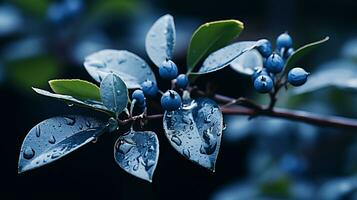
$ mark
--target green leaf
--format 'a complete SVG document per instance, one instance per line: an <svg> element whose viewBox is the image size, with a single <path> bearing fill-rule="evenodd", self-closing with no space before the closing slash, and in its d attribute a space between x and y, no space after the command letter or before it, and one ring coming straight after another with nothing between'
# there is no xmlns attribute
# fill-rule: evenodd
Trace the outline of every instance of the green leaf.
<svg viewBox="0 0 357 200"><path fill-rule="evenodd" d="M94 140L108 129L107 128L106 124L94 118L82 116L66 116L64 117L54 117L43 121L31 129L24 140L21 148L21 152L19 157L18 170L19 173L37 168L57 160Z"/></svg>
<svg viewBox="0 0 357 200"><path fill-rule="evenodd" d="M226 45L239 35L244 28L243 23L237 20L221 20L223 21L218 21L206 23L200 26L195 32L192 37L189 45L187 57L188 73L191 72L200 60L212 52Z"/></svg>
<svg viewBox="0 0 357 200"><path fill-rule="evenodd" d="M305 45L296 50L288 59L286 62L285 66L285 70L289 70L291 67L295 67L296 62L303 57L309 53L313 50L315 49L325 42L329 40L329 37L325 37L324 39L311 43Z"/></svg>
<svg viewBox="0 0 357 200"><path fill-rule="evenodd" d="M92 100L101 101L99 87L96 85L90 82L84 80L76 79L56 79L54 80L50 80L49 83L50 86L53 91L58 94L68 95L81 100Z"/></svg>
<svg viewBox="0 0 357 200"><path fill-rule="evenodd" d="M89 100L85 101L80 100L68 95L56 94L49 92L48 91L36 88L32 88L36 93L49 97L54 98L65 101L66 102L70 105L73 104L84 107L92 109L109 114L109 115L113 115L113 112L107 109L102 103L103 102L98 102L93 100Z"/></svg>
<svg viewBox="0 0 357 200"><path fill-rule="evenodd" d="M105 77L101 83L100 88L100 94L104 105L110 110L118 115L126 108L128 101L128 90L125 84L117 75L113 74L110 74Z"/></svg>

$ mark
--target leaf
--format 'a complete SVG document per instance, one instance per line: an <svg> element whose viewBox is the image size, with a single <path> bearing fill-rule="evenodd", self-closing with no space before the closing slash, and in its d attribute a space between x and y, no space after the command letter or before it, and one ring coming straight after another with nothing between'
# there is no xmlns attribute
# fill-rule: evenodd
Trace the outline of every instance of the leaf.
<svg viewBox="0 0 357 200"><path fill-rule="evenodd" d="M145 47L146 45L146 51L148 55L155 65L159 67L166 59L172 59L176 36L175 26L173 18L171 15L167 14L158 19L153 25L150 29L146 36Z"/></svg>
<svg viewBox="0 0 357 200"><path fill-rule="evenodd" d="M204 167L213 171L215 170L215 164L218 154L220 146L223 127L223 119L222 114L217 104L213 101L207 98L199 98L201 99L194 100L189 104L175 111L165 112L163 120L163 125L165 133L171 144L177 151L188 159Z"/></svg>
<svg viewBox="0 0 357 200"><path fill-rule="evenodd" d="M54 80L50 80L49 83L50 86L53 91L58 94L68 95L81 100L95 100L100 102L101 100L100 96L99 87L96 85L90 82L84 80L76 79L56 79Z"/></svg>
<svg viewBox="0 0 357 200"><path fill-rule="evenodd" d="M128 101L128 90L125 84L117 75L113 74L110 74L105 77L101 83L100 88L100 94L104 105L110 110L118 115L126 108Z"/></svg>
<svg viewBox="0 0 357 200"><path fill-rule="evenodd" d="M206 23L200 26L194 33L192 37L189 45L187 57L188 73L190 73L198 63L200 60L214 51L225 46L240 34L244 27L242 22L235 20L224 20L220 21L217 21Z"/></svg>
<svg viewBox="0 0 357 200"><path fill-rule="evenodd" d="M290 69L291 67L295 67L296 62L309 53L313 50L315 49L325 42L329 40L329 37L325 37L324 39L311 43L305 45L296 50L288 59L286 62L284 70L286 71Z"/></svg>
<svg viewBox="0 0 357 200"><path fill-rule="evenodd" d="M233 61L243 54L243 53L253 49L255 46L256 42L254 41L246 41L242 42L238 42L225 47L216 51L212 53L206 58L198 72L192 74L204 74L214 72L218 70L222 69L227 66Z"/></svg>
<svg viewBox="0 0 357 200"><path fill-rule="evenodd" d="M292 93L295 94L301 94L310 92L329 87L334 87L340 89L345 89L357 91L357 64L351 61L341 60L337 60L324 64L318 68L318 71L312 73L309 77L307 82L303 85L294 89Z"/></svg>
<svg viewBox="0 0 357 200"><path fill-rule="evenodd" d="M113 73L121 78L129 89L140 88L140 84L146 80L150 80L156 83L155 77L152 71L146 62L136 55L128 51L122 50L112 50L108 49L106 50L102 50L98 52L92 54L88 56L85 60L84 65L89 74L99 83L107 74Z"/></svg>
<svg viewBox="0 0 357 200"><path fill-rule="evenodd" d="M34 88L33 89L34 91L39 94L50 97L65 101L66 102L70 105L73 104L80 106L85 107L99 111L112 115L113 115L112 111L108 110L101 102L93 101L88 101L90 100L84 101L80 100L68 95L55 94L42 89Z"/></svg>
<svg viewBox="0 0 357 200"><path fill-rule="evenodd" d="M159 142L157 137L155 133L150 131L142 131L138 132L134 131L131 131L119 137L115 144L114 149L114 156L115 160L119 166L127 172L137 177L152 182L152 177L154 172L158 161L159 151Z"/></svg>
<svg viewBox="0 0 357 200"><path fill-rule="evenodd" d="M244 53L236 59L231 62L230 64L231 68L239 73L247 75L251 75L254 73L254 69L258 67L263 67L263 58L257 50L251 50Z"/></svg>
<svg viewBox="0 0 357 200"><path fill-rule="evenodd" d="M65 117L54 117L43 121L31 129L25 138L22 145L19 157L18 170L19 173L37 168L54 161L64 156L90 142L94 140L106 130L105 124L93 118L80 116L69 116Z"/></svg>

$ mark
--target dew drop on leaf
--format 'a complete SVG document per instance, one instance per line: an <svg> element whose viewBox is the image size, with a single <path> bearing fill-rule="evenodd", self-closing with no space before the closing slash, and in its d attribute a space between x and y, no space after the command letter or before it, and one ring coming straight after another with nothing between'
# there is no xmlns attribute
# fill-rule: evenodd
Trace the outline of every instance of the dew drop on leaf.
<svg viewBox="0 0 357 200"><path fill-rule="evenodd" d="M34 157L35 153L35 152L32 148L28 146L28 148L27 146L23 152L23 157L26 159L30 159Z"/></svg>

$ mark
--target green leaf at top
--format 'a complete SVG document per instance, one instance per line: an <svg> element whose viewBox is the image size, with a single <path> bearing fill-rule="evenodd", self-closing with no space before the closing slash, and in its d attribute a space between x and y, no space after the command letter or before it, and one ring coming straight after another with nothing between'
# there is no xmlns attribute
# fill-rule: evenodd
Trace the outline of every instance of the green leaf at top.
<svg viewBox="0 0 357 200"><path fill-rule="evenodd" d="M96 85L87 81L78 79L56 79L54 80L50 80L49 83L50 86L53 91L58 94L68 95L81 100L92 100L101 101L99 89L100 88Z"/></svg>
<svg viewBox="0 0 357 200"><path fill-rule="evenodd" d="M100 93L103 104L110 110L114 112L118 115L126 108L128 101L128 90L124 82L116 75L114 74L110 74L105 77L101 83L100 88Z"/></svg>
<svg viewBox="0 0 357 200"><path fill-rule="evenodd" d="M325 42L329 40L329 37L325 37L324 39L314 42L307 44L303 46L298 49L290 56L286 62L285 66L285 70L289 70L290 68L295 66L296 62L304 56L311 52L313 50L318 47Z"/></svg>
<svg viewBox="0 0 357 200"><path fill-rule="evenodd" d="M188 72L191 72L200 60L212 52L226 45L239 35L244 28L243 23L237 20L223 20L221 21L217 21L206 23L202 25L196 30L191 39L188 50L187 59Z"/></svg>

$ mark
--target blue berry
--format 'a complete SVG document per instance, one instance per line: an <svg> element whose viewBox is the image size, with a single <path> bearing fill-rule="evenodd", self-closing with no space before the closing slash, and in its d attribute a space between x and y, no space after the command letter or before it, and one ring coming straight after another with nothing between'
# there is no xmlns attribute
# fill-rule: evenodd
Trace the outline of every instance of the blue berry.
<svg viewBox="0 0 357 200"><path fill-rule="evenodd" d="M161 100L161 106L162 106L164 110L171 111L176 110L180 107L182 102L181 98L179 94L173 90L168 90L162 95Z"/></svg>
<svg viewBox="0 0 357 200"><path fill-rule="evenodd" d="M271 56L272 50L272 46L270 41L266 39L262 39L257 42L257 47L256 47L257 49L263 57L267 58L270 54Z"/></svg>
<svg viewBox="0 0 357 200"><path fill-rule="evenodd" d="M294 52L294 49L293 48L289 48L284 54L284 58L286 59L290 57Z"/></svg>
<svg viewBox="0 0 357 200"><path fill-rule="evenodd" d="M284 62L282 58L276 53L272 53L267 59L265 63L265 66L269 73L270 72L276 74L281 72L282 71L284 66Z"/></svg>
<svg viewBox="0 0 357 200"><path fill-rule="evenodd" d="M139 89L135 90L132 94L132 99L135 99L137 103L141 104L145 101L145 97L143 91Z"/></svg>
<svg viewBox="0 0 357 200"><path fill-rule="evenodd" d="M259 68L254 69L254 73L252 75L252 80L254 81L258 76L263 75L269 75L269 74L265 68L263 68L259 67Z"/></svg>
<svg viewBox="0 0 357 200"><path fill-rule="evenodd" d="M187 87L189 80L188 82L188 78L187 75L183 74L179 74L181 75L177 76L176 81L176 85L181 88L183 88L183 89Z"/></svg>
<svg viewBox="0 0 357 200"><path fill-rule="evenodd" d="M284 33L280 35L279 35L276 42L277 44L277 48L279 49L283 48L287 49L291 47L293 42L292 43L292 39L288 33Z"/></svg>
<svg viewBox="0 0 357 200"><path fill-rule="evenodd" d="M149 80L144 81L141 85L142 89L142 90L146 96L155 96L157 94L158 90L157 85L153 82Z"/></svg>
<svg viewBox="0 0 357 200"><path fill-rule="evenodd" d="M176 64L173 61L169 60L165 60L159 67L159 72L160 76L164 79L171 80L177 77L178 71Z"/></svg>
<svg viewBox="0 0 357 200"><path fill-rule="evenodd" d="M273 85L273 80L267 75L259 75L254 81L254 87L258 92L262 93L266 93L272 90L274 83Z"/></svg>
<svg viewBox="0 0 357 200"><path fill-rule="evenodd" d="M304 70L304 69L298 67L290 70L288 74L288 81L291 85L296 86L300 86L304 84L307 80L309 73Z"/></svg>

